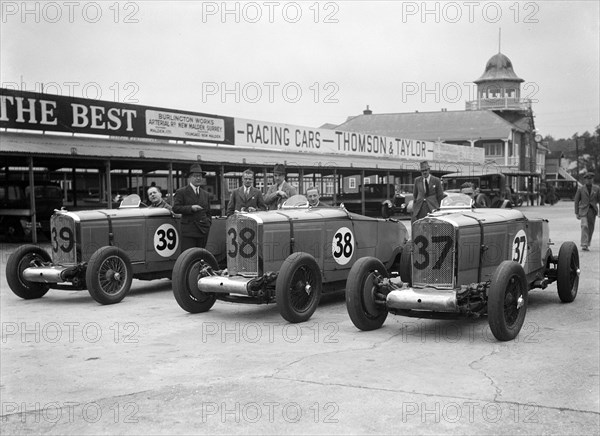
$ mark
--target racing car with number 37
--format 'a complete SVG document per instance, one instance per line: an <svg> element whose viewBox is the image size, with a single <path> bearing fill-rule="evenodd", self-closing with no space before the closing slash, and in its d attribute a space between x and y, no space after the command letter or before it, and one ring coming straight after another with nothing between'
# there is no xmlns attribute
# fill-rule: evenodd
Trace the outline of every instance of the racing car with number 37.
<svg viewBox="0 0 600 436"><path fill-rule="evenodd" d="M403 247L406 241L407 231L403 224L395 220L387 220L367 217L349 212L343 208L325 207L309 208L305 196L298 195L288 199L282 208L276 211L249 213L237 213L229 217L226 224L226 248L227 268L219 271L216 261L208 251L196 247L183 252L177 261L173 270L173 290L175 298L180 307L193 314L208 311L218 298L226 301L259 304L276 302L280 313L288 321L294 323L307 321L317 308L323 291L343 289L348 273L356 260L365 256L371 256L391 271L398 268Z"/></svg>
<svg viewBox="0 0 600 436"><path fill-rule="evenodd" d="M350 318L357 328L366 331L380 328L389 313L412 316L418 316L428 312L450 313L476 317L487 313L490 329L497 340L506 341L514 339L521 330L527 310L529 289L544 288L556 281L559 299L567 303L576 300L580 270L577 246L572 242L563 243L556 257L551 251L548 220L540 218L528 219L521 211L506 209L476 209L469 207L459 209L452 205L445 207L442 200L442 209L414 222L412 228L412 237L403 253L400 268L400 277L394 276L379 260L372 257L361 258L353 266L348 278L346 292L346 305ZM463 204L472 204L467 196Z"/></svg>

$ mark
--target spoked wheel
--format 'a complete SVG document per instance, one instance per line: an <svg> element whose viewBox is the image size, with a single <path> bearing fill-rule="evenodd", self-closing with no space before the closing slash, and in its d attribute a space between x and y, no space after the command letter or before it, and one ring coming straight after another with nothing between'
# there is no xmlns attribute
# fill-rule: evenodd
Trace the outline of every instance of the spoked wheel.
<svg viewBox="0 0 600 436"><path fill-rule="evenodd" d="M576 297L578 289L580 270L579 258L577 246L573 242L569 241L562 244L559 250L557 272L557 283L558 295L562 302L572 302Z"/></svg>
<svg viewBox="0 0 600 436"><path fill-rule="evenodd" d="M49 288L47 284L43 283L31 282L23 278L23 272L26 268L40 266L44 263L51 261L50 255L40 247L33 245L25 245L18 248L12 253L7 262L6 269L6 274L7 282L14 294L24 299L35 299L40 298L48 292Z"/></svg>
<svg viewBox="0 0 600 436"><path fill-rule="evenodd" d="M376 276L375 272L384 277L389 276L384 265L379 259L371 257L366 257L358 260L353 266L349 274L346 287L346 305L348 313L352 321L357 328L364 331L368 331L377 329L381 327L387 317L388 312L384 304L376 303L377 295L377 288L374 282Z"/></svg>
<svg viewBox="0 0 600 436"><path fill-rule="evenodd" d="M215 258L209 251L199 248L192 248L183 252L178 258L173 269L172 281L174 297L181 308L191 313L201 313L210 310L216 301L216 295L213 293L205 293L198 289L198 282L200 270L205 266L209 266L215 270L218 270L218 264Z"/></svg>
<svg viewBox="0 0 600 436"><path fill-rule="evenodd" d="M321 297L322 287L322 280L319 267L314 257L309 254L300 252L292 254L284 261L276 281L276 298L279 311L283 318L292 323L304 322L310 318L318 306Z"/></svg>
<svg viewBox="0 0 600 436"><path fill-rule="evenodd" d="M503 261L497 268L492 277L488 295L488 319L491 330L495 337L501 341L506 341L514 339L520 331L524 322L527 308L528 298L528 289L524 270L521 265L513 261Z"/></svg>
<svg viewBox="0 0 600 436"><path fill-rule="evenodd" d="M86 282L90 295L98 302L105 305L118 303L123 300L130 290L133 277L131 263L127 254L119 248L111 246L107 246L99 249L92 255L88 264L86 272Z"/></svg>

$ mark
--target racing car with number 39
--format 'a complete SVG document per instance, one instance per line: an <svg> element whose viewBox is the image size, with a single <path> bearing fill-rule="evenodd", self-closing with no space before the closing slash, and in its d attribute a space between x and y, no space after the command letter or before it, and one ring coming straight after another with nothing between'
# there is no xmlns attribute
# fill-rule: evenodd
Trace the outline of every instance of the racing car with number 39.
<svg viewBox="0 0 600 436"><path fill-rule="evenodd" d="M227 268L219 271L216 261L208 251L196 247L181 253L173 270L173 290L175 298L180 307L191 313L207 312L218 299L225 301L258 304L276 302L280 313L288 321L294 323L307 321L317 308L323 291L343 289L348 273L356 260L365 256L371 256L391 270L397 269L407 234L406 228L398 221L367 217L349 212L343 208L331 207L309 208L305 197L300 195L289 198L280 210L251 213L237 213L229 217L226 224L226 248Z"/></svg>
<svg viewBox="0 0 600 436"><path fill-rule="evenodd" d="M65 290L88 290L91 296L101 304L119 303L129 292L133 278L147 280L171 277L171 271L180 252L180 216L164 208L140 208L140 197L134 194L126 197L119 209L106 209L71 212L64 210L57 211L51 218L51 254L37 245L23 245L12 253L7 263L6 272L7 281L13 293L24 299L34 299L43 297L50 288ZM211 247L215 257L222 258L224 239L220 234L224 228L224 220L214 219L207 247Z"/></svg>
<svg viewBox="0 0 600 436"><path fill-rule="evenodd" d="M577 246L571 241L561 244L557 257L551 252L548 220L540 218L527 219L521 211L506 209L476 209L469 207L459 209L454 205L443 205L442 209L414 222L412 228L412 237L403 253L400 268L400 277L394 276L379 260L372 257L361 258L353 266L348 278L346 292L346 305L350 318L357 328L366 331L380 328L389 313L416 317L427 312L451 313L475 317L487 314L490 329L497 340L506 341L514 339L522 329L528 304L528 291L537 288L543 289L556 281L559 299L567 303L576 300L580 270ZM472 204L467 196L463 204Z"/></svg>

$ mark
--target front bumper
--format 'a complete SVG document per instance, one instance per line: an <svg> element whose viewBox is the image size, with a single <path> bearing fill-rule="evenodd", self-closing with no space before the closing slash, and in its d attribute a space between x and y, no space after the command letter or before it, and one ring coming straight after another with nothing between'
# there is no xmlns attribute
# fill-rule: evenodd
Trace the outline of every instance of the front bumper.
<svg viewBox="0 0 600 436"><path fill-rule="evenodd" d="M198 280L198 289L203 292L207 293L228 294L237 294L250 296L249 289L249 285L256 277L228 276L221 276L215 275L213 276L209 276L203 277Z"/></svg>
<svg viewBox="0 0 600 436"><path fill-rule="evenodd" d="M432 288L422 288L418 289L410 288L401 288L390 292L387 296L386 301L388 309L409 310L417 310L441 312L455 313L459 312L455 290L440 290Z"/></svg>

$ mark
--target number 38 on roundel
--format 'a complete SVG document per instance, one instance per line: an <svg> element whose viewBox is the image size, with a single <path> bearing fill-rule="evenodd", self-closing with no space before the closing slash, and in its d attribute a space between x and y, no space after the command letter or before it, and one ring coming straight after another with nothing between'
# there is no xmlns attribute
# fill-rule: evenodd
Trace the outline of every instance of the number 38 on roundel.
<svg viewBox="0 0 600 436"><path fill-rule="evenodd" d="M225 234L226 269L219 270L217 262L208 250L190 249L180 255L173 270L173 289L176 300L181 308L191 313L207 312L218 299L232 302L251 303L277 303L280 314L288 321L293 323L307 321L317 308L322 292L333 290L343 290L349 272L358 258L371 255L392 271L399 266L403 247L406 243L407 231L404 225L396 220L372 218L348 212L345 208L329 207L309 208L305 196L293 196L276 212L236 213L227 219Z"/></svg>

